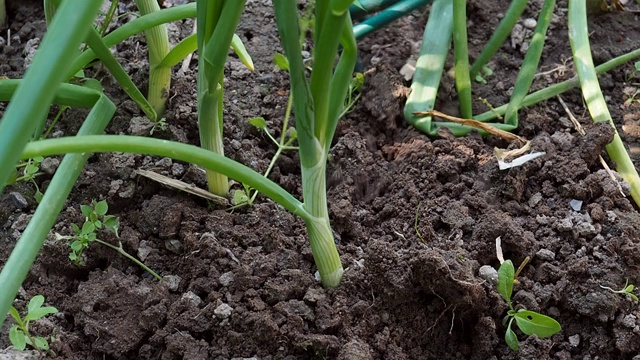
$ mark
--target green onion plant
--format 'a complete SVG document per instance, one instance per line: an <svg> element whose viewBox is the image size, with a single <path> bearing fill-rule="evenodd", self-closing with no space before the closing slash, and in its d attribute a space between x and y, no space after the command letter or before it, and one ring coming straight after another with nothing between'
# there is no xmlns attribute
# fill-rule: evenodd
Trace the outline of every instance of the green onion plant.
<svg viewBox="0 0 640 360"><path fill-rule="evenodd" d="M322 282L327 287L336 287L342 278L343 270L329 221L326 194L326 165L328 154L339 118L344 106L357 57L357 48L348 9L352 0L336 0L317 2L313 35L314 39L313 69L308 80L303 61L299 39L299 27L297 23L297 6L295 0L274 0L276 19L285 54L288 58L301 165L304 207L310 216L305 220L313 254ZM334 64L340 45L342 51L334 70Z"/></svg>
<svg viewBox="0 0 640 360"><path fill-rule="evenodd" d="M631 188L631 195L636 204L640 205L640 177L616 129L599 84L591 53L589 38L587 18L587 7L584 0L569 0L569 11L568 16L569 38L572 50L574 62L585 101L588 109L594 122L607 122L614 128L614 140L605 147L609 156L616 164L616 169L623 179L629 183Z"/></svg>

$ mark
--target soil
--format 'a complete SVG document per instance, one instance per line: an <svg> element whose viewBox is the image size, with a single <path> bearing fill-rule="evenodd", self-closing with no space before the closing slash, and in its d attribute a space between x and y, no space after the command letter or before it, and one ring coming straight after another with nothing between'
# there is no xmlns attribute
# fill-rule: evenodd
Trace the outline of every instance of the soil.
<svg viewBox="0 0 640 360"><path fill-rule="evenodd" d="M601 288L640 283L640 216L625 187L623 195L597 159L613 135L607 125L592 126L578 89L562 96L588 133L584 139L574 130L557 98L522 110L517 134L531 140L534 149L547 155L507 171L499 171L492 148L509 146L504 140L472 134L464 137L429 138L403 121L402 109L409 84L398 71L417 54L429 8L420 10L359 42L366 82L361 100L339 125L332 149L328 175L330 214L346 273L339 288L326 290L314 278L315 268L302 221L268 199L259 196L254 205L230 211L134 174L137 168L149 169L204 188L204 172L190 165L168 159L126 154L98 154L91 157L53 231L68 235L72 224L84 221L79 206L100 198L109 201L109 213L121 218L120 239L103 232L104 240L117 243L171 281L160 282L112 250L96 244L87 251L84 266L75 266L68 258L69 246L52 238L45 244L14 305L21 309L37 293L61 311L32 325L36 334L55 334L51 357L75 359L638 359L640 352L640 310L631 298ZM272 133L279 136L288 96L288 77L271 63L280 47L270 1L249 1L238 31L257 67L251 73L233 55L226 66L225 155L264 172L276 149L247 119L262 115ZM508 309L492 282L479 275L482 265L499 266L495 243L500 236L505 257L520 265L526 257L532 258L518 278L514 303L556 318L563 330L547 340L519 333L521 352L515 353L505 345L502 319ZM19 77L25 70L24 54L44 32L44 17L38 1L9 2L11 41L0 44L0 71L2 76ZM155 137L197 144L196 109L196 59L185 73L176 68L166 115L168 130L153 133ZM640 23L633 13L615 12L589 18L596 64L640 47ZM637 156L639 102L627 101L636 89L632 63L600 77L609 107L633 156ZM558 1L534 89L574 77L566 26L567 1ZM8 188L0 200L0 261L5 261L36 206L33 185L21 184ZM507 102L530 34L524 31L524 40L510 39L490 64L494 72L486 85L474 84L474 94L497 106ZM496 2L469 1L470 56L476 57L497 23L504 6ZM130 119L142 115L111 77L92 69L119 110L106 132L131 134ZM114 50L136 83L146 86L146 41L137 35ZM301 193L297 153L285 152L270 177L298 197ZM78 129L87 111L70 110L54 130L54 136L73 135ZM451 78L444 77L438 109L455 114L456 100ZM189 20L170 25L173 42L189 34L194 23ZM522 19L535 18L542 1L532 1ZM11 192L24 196L29 205L17 209ZM0 338L0 348L8 348L8 320ZM45 190L51 175L42 175L37 182ZM475 114L489 110L482 102L476 102ZM136 9L126 1L119 13Z"/></svg>

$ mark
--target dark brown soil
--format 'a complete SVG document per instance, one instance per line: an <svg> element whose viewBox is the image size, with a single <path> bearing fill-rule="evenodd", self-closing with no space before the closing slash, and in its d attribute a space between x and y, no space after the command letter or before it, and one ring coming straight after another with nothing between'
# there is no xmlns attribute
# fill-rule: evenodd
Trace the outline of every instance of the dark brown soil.
<svg viewBox="0 0 640 360"><path fill-rule="evenodd" d="M303 222L262 196L255 205L230 211L140 177L133 170L144 167L204 187L204 176L198 168L172 160L125 154L93 155L53 230L68 235L71 224L83 221L79 206L95 199L107 199L111 214L120 216L122 245L163 276L179 282L175 288L158 281L110 249L96 245L88 250L84 268L69 262L66 243L47 241L16 302L19 308L34 294L41 294L61 312L32 326L34 331L45 334L55 329L56 339L52 346L59 359L519 359L636 359L640 351L640 312L631 298L601 288L640 283L640 216L630 197L624 197L596 159L612 136L607 125L592 126L578 90L562 95L588 132L586 138L579 137L556 98L521 111L518 134L532 140L534 149L547 154L518 168L499 172L493 153L494 146L507 147L502 140L477 136L429 138L406 124L401 117L407 85L398 71L418 50L428 12L425 8L360 42L361 58L367 75L361 103L339 125L328 168L330 213L346 272L341 287L325 291L314 278L315 270ZM227 66L225 127L226 155L264 172L276 148L246 120L263 115L273 133L279 135L288 95L288 77L271 63L280 46L269 1L249 1L238 32L257 65L253 74L232 56ZM506 256L518 265L528 256L532 258L521 274L513 296L516 303L556 318L564 327L559 334L544 340L519 334L522 349L516 354L505 345L502 319L508 309L492 285L478 275L481 265L499 266L494 246L499 236ZM0 75L18 77L24 71L23 50L30 39L41 37L45 24L38 1L9 2L11 43L0 46ZM169 128L152 136L197 144L195 59L187 72L175 75L166 117ZM640 46L640 24L634 14L617 12L590 19L595 62L599 63ZM566 1L559 1L544 53L535 90L575 75L566 30ZM637 79L631 77L632 63L600 78L611 109L632 151L637 148L638 102L624 103ZM0 207L0 259L5 260L35 207L32 185L7 188ZM474 94L497 106L506 102L523 56L519 42L513 48L509 40L490 65L495 72L486 85L475 84ZM477 56L505 7L498 2L469 1L471 55ZM130 134L130 119L141 114L112 78L100 71L98 77L119 108L107 132ZM117 55L137 83L146 86L146 42L141 35L117 46ZM291 151L279 159L271 178L300 197L298 157ZM86 111L68 111L56 129L56 136L76 133ZM454 114L456 101L451 79L445 77L438 109ZM191 32L192 20L172 25L173 38L182 38ZM8 193L17 191L30 201L28 207L17 210ZM523 18L535 18L541 1L533 1ZM6 324L0 339L0 348L8 347ZM573 199L584 202L578 212L569 205ZM488 110L478 101L475 113ZM49 174L38 179L45 189Z"/></svg>

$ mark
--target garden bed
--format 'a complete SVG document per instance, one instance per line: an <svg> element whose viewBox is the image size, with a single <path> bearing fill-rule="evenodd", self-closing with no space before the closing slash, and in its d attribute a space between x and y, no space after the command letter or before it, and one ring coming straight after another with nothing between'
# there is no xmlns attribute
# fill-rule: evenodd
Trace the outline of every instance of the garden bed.
<svg viewBox="0 0 640 360"><path fill-rule="evenodd" d="M106 198L112 214L120 218L120 240L125 248L172 282L160 282L109 248L96 245L87 250L86 265L80 268L68 260L69 246L49 237L15 304L22 309L33 295L40 294L61 312L33 325L34 333L56 335L51 349L62 359L318 359L570 359L574 358L631 359L640 352L640 315L635 301L601 288L640 283L640 216L630 197L624 197L597 159L612 136L607 125L592 126L578 89L561 96L588 132L580 138L557 99L521 110L518 134L532 141L533 148L547 154L513 170L499 171L492 149L509 145L498 138L478 136L429 138L404 122L402 112L409 84L398 71L417 54L428 12L422 9L359 42L365 81L361 102L339 124L330 157L328 178L330 215L346 273L339 288L326 290L314 279L315 267L302 221L263 196L253 205L231 211L136 175L136 169L147 169L206 188L203 170L169 159L127 154L97 154L89 161L53 231L69 235L72 223L83 223L80 205ZM288 75L272 65L273 55L281 49L270 1L248 1L238 32L257 66L252 73L236 58L230 58L226 68L225 155L264 172L277 148L246 120L262 115L273 134L281 128L289 91ZM500 236L505 256L518 266L527 256L531 257L514 290L514 302L557 319L563 331L545 340L520 334L520 353L508 349L501 321L508 308L492 284L479 275L481 265L499 266L495 242ZM0 75L16 78L24 74L24 53L45 30L40 1L9 2L11 41L0 45ZM176 69L166 115L167 131L154 131L154 137L198 144L195 59L184 74ZM633 157L638 155L639 101L627 101L638 81L631 63L600 77L610 110ZM594 60L599 63L640 47L640 23L633 13L614 12L589 19ZM538 89L574 76L566 27L566 1L558 1L534 88ZM36 205L31 184L10 186L0 198L0 263L5 261ZM496 106L507 103L522 57L528 31L523 27L524 41L510 39L490 64L494 72L486 85L474 84L474 95ZM498 2L469 1L470 55L477 55L499 20L495 15L505 10ZM141 131L130 120L143 115L109 75L94 72L119 110L106 132L129 134ZM144 36L138 36L116 47L116 55L137 84L145 84L148 64ZM270 178L300 198L301 190L297 153L284 152ZM87 111L71 109L54 129L54 137L76 133ZM445 76L436 109L455 115L457 104L452 80ZM170 26L173 40L190 35L192 19ZM532 1L522 18L536 18L541 2ZM0 339L0 348L9 347L6 321ZM482 102L474 102L475 114L489 110ZM37 178L44 190L51 175ZM134 11L128 3L121 10Z"/></svg>

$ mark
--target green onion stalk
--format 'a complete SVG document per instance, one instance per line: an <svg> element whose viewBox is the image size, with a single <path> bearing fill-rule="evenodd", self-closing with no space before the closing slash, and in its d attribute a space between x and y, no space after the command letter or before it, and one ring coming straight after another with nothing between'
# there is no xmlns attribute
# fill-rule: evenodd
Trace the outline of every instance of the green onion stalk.
<svg viewBox="0 0 640 360"><path fill-rule="evenodd" d="M498 26L483 49L474 62L470 70L470 75L471 79L475 79L482 69L495 54L510 34L514 26L525 9L528 2L528 0L513 0L510 5Z"/></svg>
<svg viewBox="0 0 640 360"><path fill-rule="evenodd" d="M435 0L431 8L429 16L424 32L420 53L416 63L416 68L411 86L411 91L404 106L404 114L405 120L420 130L432 136L437 136L437 130L431 116L423 117L414 116L414 112L430 111L434 108L447 56L450 48L453 28L453 2L449 0Z"/></svg>
<svg viewBox="0 0 640 360"><path fill-rule="evenodd" d="M515 82L514 89L505 114L505 124L511 126L514 130L518 125L518 111L533 82L538 66L544 46L544 42L548 27L551 21L555 4L555 0L545 0L540 12L535 30L524 60Z"/></svg>
<svg viewBox="0 0 640 360"><path fill-rule="evenodd" d="M169 52L169 42L166 24L161 24L145 31L149 54L149 79L147 99L159 117L163 114L169 94L169 90L171 85L171 67L160 66L161 62ZM160 10L157 0L134 0L139 10L141 15L151 14Z"/></svg>
<svg viewBox="0 0 640 360"><path fill-rule="evenodd" d="M310 215L305 221L315 262L322 282L325 287L335 287L339 285L344 271L339 257L329 219L326 194L326 164L331 143L344 103L357 59L357 48L350 16L348 10L353 0L336 0L316 2L314 30L313 68L308 81L301 53L297 8L297 0L274 0L276 19L281 39L289 64L289 70L294 103L295 119L301 165L304 208ZM342 50L334 70L335 61L340 46Z"/></svg>
<svg viewBox="0 0 640 360"><path fill-rule="evenodd" d="M72 65L66 73L65 82L77 76L88 62L80 64L78 60L84 57L80 54L92 53L93 57L98 57L102 63L122 88L146 115L150 120L157 124L160 120L156 111L129 76L110 50L107 44L106 38L102 38L98 30L93 27L89 32L86 38L86 44L91 49L81 53L78 49L74 49ZM61 0L44 0L45 16L48 24L56 12ZM68 58L72 58L71 53Z"/></svg>
<svg viewBox="0 0 640 360"><path fill-rule="evenodd" d="M200 133L201 146L218 154L224 155L223 138L223 109L224 67L233 36L244 7L245 0L197 0L197 43L199 52L197 89L198 93L198 122ZM226 175L213 171L207 170L207 178L209 191L215 195L226 196L229 190L229 182Z"/></svg>
<svg viewBox="0 0 640 360"><path fill-rule="evenodd" d="M608 122L614 129L614 137L612 142L605 147L609 156L616 164L616 169L623 179L629 183L631 188L631 195L636 204L640 205L640 177L616 129L599 84L591 53L589 39L587 16L587 8L584 0L569 0L568 25L570 42L575 66L581 86L584 99L594 122Z"/></svg>
<svg viewBox="0 0 640 360"><path fill-rule="evenodd" d="M462 118L470 119L472 116L472 100L471 83L469 71L469 65L467 31L466 0L453 0L453 37L455 65L455 83L459 101L460 114Z"/></svg>

